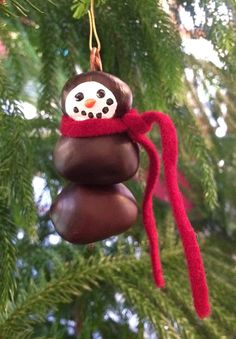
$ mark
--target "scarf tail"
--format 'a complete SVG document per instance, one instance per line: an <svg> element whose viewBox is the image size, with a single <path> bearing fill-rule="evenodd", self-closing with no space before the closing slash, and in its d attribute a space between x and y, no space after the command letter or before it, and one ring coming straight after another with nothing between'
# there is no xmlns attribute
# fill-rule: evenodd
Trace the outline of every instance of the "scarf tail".
<svg viewBox="0 0 236 339"><path fill-rule="evenodd" d="M149 240L150 248L150 253L154 280L157 286L161 288L165 286L165 281L163 275L162 267L160 257L160 253L158 243L158 234L156 225L155 218L153 211L153 193L156 183L158 179L160 170L158 154L155 147L149 139L144 135L131 133L130 137L143 146L147 153L149 157L149 166L147 180L142 206L142 213L143 223Z"/></svg>
<svg viewBox="0 0 236 339"><path fill-rule="evenodd" d="M143 116L146 123L151 124L155 122L159 125L162 143L162 156L164 165L164 169L168 193L174 217L179 231L183 246L187 263L193 298L195 308L198 315L201 318L207 317L210 313L210 308L208 290L204 267L199 247L195 233L187 216L184 205L182 195L178 187L177 172L178 144L176 130L174 125L170 117L160 112L146 112Z"/></svg>

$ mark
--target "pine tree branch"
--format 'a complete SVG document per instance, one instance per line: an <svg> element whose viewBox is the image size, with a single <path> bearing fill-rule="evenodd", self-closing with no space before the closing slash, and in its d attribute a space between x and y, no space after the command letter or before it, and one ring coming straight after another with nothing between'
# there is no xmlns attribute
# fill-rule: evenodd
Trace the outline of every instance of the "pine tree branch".
<svg viewBox="0 0 236 339"><path fill-rule="evenodd" d="M0 10L5 14L8 16L12 16L15 17L23 15L25 17L27 17L32 9L42 14L44 14L44 13L36 1L26 0L7 0L0 4ZM47 0L49 3L55 6L56 4L55 2L51 0Z"/></svg>
<svg viewBox="0 0 236 339"><path fill-rule="evenodd" d="M39 286L31 285L28 290L31 291L15 306L13 311L7 317L0 327L0 333L8 337L9 336L18 333L19 339L24 337L31 326L35 323L45 321L45 313L47 309L56 309L60 303L68 303L72 297L78 296L85 291L89 291L100 284L107 276L103 274L113 274L114 271L121 271L125 264L127 268L127 257L121 257L110 258L101 257L99 261L97 258L92 258L88 261L82 259L66 268L62 274L48 282L49 283L44 282ZM135 261L131 256L129 259L129 264L130 268Z"/></svg>
<svg viewBox="0 0 236 339"><path fill-rule="evenodd" d="M0 246L1 250L0 271L1 280L0 281L0 301L1 299L0 308L0 314L5 311L6 305L9 301L12 302L13 300L16 288L16 283L14 275L15 268L17 255L17 251L15 246L16 236L16 225L12 221L8 209L0 201L0 213L1 217L0 222Z"/></svg>

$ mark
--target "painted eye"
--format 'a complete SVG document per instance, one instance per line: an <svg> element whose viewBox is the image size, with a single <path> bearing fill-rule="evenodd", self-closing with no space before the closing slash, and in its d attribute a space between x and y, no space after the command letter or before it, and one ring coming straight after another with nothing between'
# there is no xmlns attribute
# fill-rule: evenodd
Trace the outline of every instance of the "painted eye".
<svg viewBox="0 0 236 339"><path fill-rule="evenodd" d="M97 95L98 98L103 98L105 95L105 91L103 89L99 89L101 90L98 90L96 95Z"/></svg>
<svg viewBox="0 0 236 339"><path fill-rule="evenodd" d="M75 95L76 101L80 101L84 99L84 96L82 92L80 92Z"/></svg>
<svg viewBox="0 0 236 339"><path fill-rule="evenodd" d="M106 102L107 104L108 105L112 105L114 103L113 99L109 98L109 100L108 98Z"/></svg>

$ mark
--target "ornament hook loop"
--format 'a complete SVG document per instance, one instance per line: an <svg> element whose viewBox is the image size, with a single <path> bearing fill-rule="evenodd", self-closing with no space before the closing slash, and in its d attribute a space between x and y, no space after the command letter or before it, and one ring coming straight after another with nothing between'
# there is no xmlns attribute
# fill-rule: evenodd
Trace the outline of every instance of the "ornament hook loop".
<svg viewBox="0 0 236 339"><path fill-rule="evenodd" d="M102 71L102 63L100 55L101 46L100 39L99 39L96 27L95 17L94 10L94 0L91 0L90 6L90 10L88 10L89 19L90 27L89 43L90 53L90 70L95 71ZM97 47L93 47L93 33L97 44Z"/></svg>
<svg viewBox="0 0 236 339"><path fill-rule="evenodd" d="M99 49L95 47L93 47L90 54L90 70L93 71L102 71L102 63L100 55Z"/></svg>
<svg viewBox="0 0 236 339"><path fill-rule="evenodd" d="M92 50L93 46L93 33L95 38L97 44L97 48L100 52L101 48L101 45L99 37L97 32L95 19L94 6L94 0L91 0L90 9L88 11L89 20L90 28L89 45L90 51Z"/></svg>

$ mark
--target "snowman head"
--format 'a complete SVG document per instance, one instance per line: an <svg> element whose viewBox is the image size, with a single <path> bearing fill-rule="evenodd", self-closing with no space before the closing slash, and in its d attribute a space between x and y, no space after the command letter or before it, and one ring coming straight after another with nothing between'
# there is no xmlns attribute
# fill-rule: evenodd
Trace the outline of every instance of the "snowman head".
<svg viewBox="0 0 236 339"><path fill-rule="evenodd" d="M117 117L121 116L127 112L132 106L132 94L130 88L124 82L112 75L102 72L98 72L94 71L94 72L83 73L75 76L66 83L62 91L62 106L63 112L75 120L80 121L88 119L99 119Z"/></svg>

